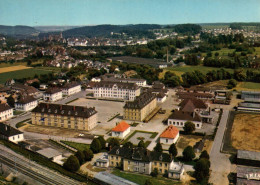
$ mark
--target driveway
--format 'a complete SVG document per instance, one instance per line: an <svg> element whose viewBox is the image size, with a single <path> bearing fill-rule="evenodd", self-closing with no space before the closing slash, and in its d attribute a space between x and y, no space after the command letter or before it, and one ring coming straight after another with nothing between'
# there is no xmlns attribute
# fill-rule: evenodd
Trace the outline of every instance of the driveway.
<svg viewBox="0 0 260 185"><path fill-rule="evenodd" d="M221 153L222 142L224 135L229 114L229 110L223 110L222 118L221 119L212 148L210 154L211 170L211 175L209 181L209 182L214 184L215 185L227 185L229 184L228 177L227 177L231 170L232 166L229 160L229 155Z"/></svg>

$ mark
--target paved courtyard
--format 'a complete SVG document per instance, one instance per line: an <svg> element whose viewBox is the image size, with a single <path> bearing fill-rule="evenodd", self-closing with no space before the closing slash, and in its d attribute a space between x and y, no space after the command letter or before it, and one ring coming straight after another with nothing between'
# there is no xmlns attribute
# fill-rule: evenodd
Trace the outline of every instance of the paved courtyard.
<svg viewBox="0 0 260 185"><path fill-rule="evenodd" d="M131 142L135 145L139 145L138 144L141 140L137 138L143 138L144 143L145 142L148 141L152 141L153 138L151 138L152 134L150 133L145 133L137 132L128 140Z"/></svg>

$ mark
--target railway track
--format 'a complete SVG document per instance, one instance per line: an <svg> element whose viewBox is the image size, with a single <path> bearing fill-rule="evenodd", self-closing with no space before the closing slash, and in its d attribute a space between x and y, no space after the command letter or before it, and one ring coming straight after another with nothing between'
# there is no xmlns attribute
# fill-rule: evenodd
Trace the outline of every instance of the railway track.
<svg viewBox="0 0 260 185"><path fill-rule="evenodd" d="M21 159L14 161L1 154L0 155L0 161L4 164L13 168L16 168L17 170L18 171L45 185L78 185L79 183L74 182L76 181L71 180L59 175L57 176L56 176L50 171L48 171L42 168L37 168L36 166L32 165L28 167L28 162L24 161ZM23 163L25 164L21 164L21 162Z"/></svg>

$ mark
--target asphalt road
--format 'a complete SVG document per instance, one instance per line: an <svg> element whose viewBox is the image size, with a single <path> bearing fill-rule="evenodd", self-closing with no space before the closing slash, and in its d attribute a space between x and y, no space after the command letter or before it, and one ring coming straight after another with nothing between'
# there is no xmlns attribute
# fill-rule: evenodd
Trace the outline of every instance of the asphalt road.
<svg viewBox="0 0 260 185"><path fill-rule="evenodd" d="M232 167L230 162L229 159L229 155L221 153L222 142L224 135L229 114L229 110L223 110L222 118L221 119L212 148L210 154L211 170L211 175L209 181L209 182L214 184L215 185L228 185L229 183L227 176L230 172Z"/></svg>

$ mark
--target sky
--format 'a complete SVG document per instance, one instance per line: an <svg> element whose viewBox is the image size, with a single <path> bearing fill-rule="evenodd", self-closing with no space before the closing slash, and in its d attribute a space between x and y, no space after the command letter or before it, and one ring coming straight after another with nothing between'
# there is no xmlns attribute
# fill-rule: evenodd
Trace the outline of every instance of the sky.
<svg viewBox="0 0 260 185"><path fill-rule="evenodd" d="M30 26L55 25L87 25L110 24L137 24L141 23L152 24L169 24L192 23L205 23L228 22L260 22L260 0L0 0L0 25L26 25Z"/></svg>

